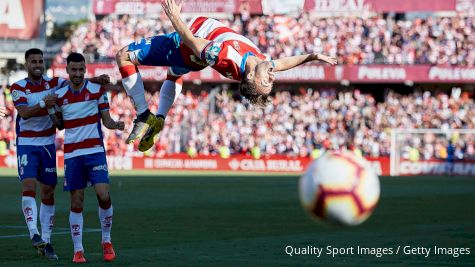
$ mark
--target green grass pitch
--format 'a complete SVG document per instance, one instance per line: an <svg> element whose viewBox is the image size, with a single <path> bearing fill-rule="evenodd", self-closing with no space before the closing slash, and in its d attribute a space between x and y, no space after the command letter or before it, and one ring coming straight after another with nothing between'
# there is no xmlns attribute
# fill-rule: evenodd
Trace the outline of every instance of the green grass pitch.
<svg viewBox="0 0 475 267"><path fill-rule="evenodd" d="M357 227L339 227L316 222L309 218L302 209L298 200L296 176L245 175L228 176L197 173L190 175L147 175L128 173L124 175L111 175L111 194L114 207L112 238L118 259L113 263L103 263L97 209L97 200L91 187L87 191L85 209L85 232L83 238L86 259L90 262L82 266L322 266L388 266L449 266L475 266L475 177L381 177L382 193L378 207L368 221ZM20 196L20 185L14 173L0 177L0 266L72 266L72 243L68 228L69 196L59 186L56 191L56 220L52 240L57 253L60 258L59 262L51 262L37 256L26 235L27 231L21 211ZM333 248L363 247L400 249L398 254L381 256L354 254L332 256L325 254L327 245ZM469 248L470 254L456 257L449 255L404 255L404 246L419 247L432 247ZM323 248L323 255L286 255L285 250L287 246L302 247L311 246Z"/></svg>

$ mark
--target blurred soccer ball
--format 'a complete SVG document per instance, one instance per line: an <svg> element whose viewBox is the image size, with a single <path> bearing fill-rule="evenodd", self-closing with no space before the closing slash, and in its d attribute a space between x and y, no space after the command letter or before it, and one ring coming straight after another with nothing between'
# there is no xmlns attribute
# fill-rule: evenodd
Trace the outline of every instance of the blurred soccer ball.
<svg viewBox="0 0 475 267"><path fill-rule="evenodd" d="M379 178L366 160L353 154L355 153L328 152L313 162L311 164L305 173L300 179L299 186L299 192L300 200L305 210L312 215L324 221L345 225L358 225L367 219L375 208L380 196L380 187Z"/></svg>

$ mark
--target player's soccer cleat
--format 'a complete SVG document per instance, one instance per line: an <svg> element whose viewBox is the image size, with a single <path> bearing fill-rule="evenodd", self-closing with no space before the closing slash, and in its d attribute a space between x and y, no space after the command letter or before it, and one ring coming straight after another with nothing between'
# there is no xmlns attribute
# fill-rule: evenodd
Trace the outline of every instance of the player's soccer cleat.
<svg viewBox="0 0 475 267"><path fill-rule="evenodd" d="M105 242L107 243L102 243L103 253L104 262L105 261L110 262L114 260L116 257L116 255L112 245L110 242Z"/></svg>
<svg viewBox="0 0 475 267"><path fill-rule="evenodd" d="M138 116L134 121L134 126L129 136L126 141L127 145L134 142L142 138L150 127L152 127L156 128L156 125L158 122L157 118L148 110Z"/></svg>
<svg viewBox="0 0 475 267"><path fill-rule="evenodd" d="M71 260L75 263L85 263L86 261L85 257L84 259L84 255L83 251L78 251L74 253L73 260Z"/></svg>
<svg viewBox="0 0 475 267"><path fill-rule="evenodd" d="M58 256L56 255L52 246L50 243L47 243L44 249L44 255L47 259L54 260L58 260Z"/></svg>
<svg viewBox="0 0 475 267"><path fill-rule="evenodd" d="M153 146L155 142L155 138L158 134L163 129L164 125L164 120L165 120L163 116L156 116L158 123L153 126L151 126L141 140L138 147L139 151L144 152L148 150Z"/></svg>
<svg viewBox="0 0 475 267"><path fill-rule="evenodd" d="M31 242L32 240L32 246L38 250L38 255L42 256L43 254L44 256L44 249L46 245L46 242L43 241L41 237L37 234L36 234L32 237Z"/></svg>

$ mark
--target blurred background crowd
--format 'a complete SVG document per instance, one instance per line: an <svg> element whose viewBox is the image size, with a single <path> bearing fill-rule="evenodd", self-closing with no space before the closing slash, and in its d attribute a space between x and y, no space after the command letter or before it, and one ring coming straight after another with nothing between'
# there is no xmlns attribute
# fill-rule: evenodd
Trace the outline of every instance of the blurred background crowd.
<svg viewBox="0 0 475 267"><path fill-rule="evenodd" d="M222 22L238 32L243 34L259 46L262 51L274 58L316 52L336 56L345 64L430 64L472 66L475 64L475 17L430 17L411 20L397 20L380 16L365 19L356 17L332 18L315 17L307 12L298 17L265 15L257 16L236 16L232 19L221 19ZM142 38L172 32L173 28L168 20L132 15L110 15L103 18L80 25L61 49L54 61L62 63L70 52L84 53L90 62L114 62L115 54L120 48Z"/></svg>
<svg viewBox="0 0 475 267"><path fill-rule="evenodd" d="M383 102L377 102L371 94L362 93L357 89L349 91L341 91L329 88L318 90L302 88L299 92L280 91L276 93L271 104L263 109L253 107L228 90L217 88L195 93L187 90L178 98L166 119L166 125L154 147L145 155L154 156L164 156L177 153L186 153L191 156L199 155L217 155L250 154L254 156L278 154L292 156L315 157L325 150L332 149L349 149L370 157L389 156L391 147L391 128L475 129L475 104L473 99L455 89L449 94L441 93L436 95L426 92L403 95L390 91ZM447 159L449 142L453 144L457 158L475 158L475 134L449 136L432 134L408 135L400 145L403 158L422 159ZM112 91L110 98L110 110L114 118L124 120L126 124L126 132L104 130L104 137L108 155L140 155L135 146L125 144L125 140L131 128L135 115L133 104L123 91ZM13 116L8 116L6 120L0 120L0 155L10 148L14 148L15 134ZM0 98L0 105L5 104L12 115L13 107L8 89L4 88ZM151 111L155 112L159 104L159 92L147 93L147 97ZM57 147L61 152L63 143L63 132L59 132L57 140Z"/></svg>

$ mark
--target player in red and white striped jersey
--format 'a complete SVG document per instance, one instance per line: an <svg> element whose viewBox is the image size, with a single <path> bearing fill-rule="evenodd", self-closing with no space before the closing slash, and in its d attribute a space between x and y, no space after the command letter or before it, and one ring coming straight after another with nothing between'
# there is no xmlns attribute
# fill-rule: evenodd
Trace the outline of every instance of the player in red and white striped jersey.
<svg viewBox="0 0 475 267"><path fill-rule="evenodd" d="M13 84L11 88L13 101L18 114L16 120L16 138L19 178L22 183L22 209L33 246L37 248L40 253L44 253L49 259L57 259L51 244L51 234L53 226L55 210L54 201L54 189L57 183L56 164L56 152L54 143L56 130L48 116L46 107L54 106L56 97L52 95L55 90L66 83L64 79L56 77L51 78L44 76L44 65L43 54L41 50L33 48L25 52L25 66L29 76ZM41 190L41 204L39 213L41 228L41 238L37 226L38 211L35 198L37 180L40 184Z"/></svg>
<svg viewBox="0 0 475 267"><path fill-rule="evenodd" d="M201 17L194 19L187 27L180 17L181 4L177 5L174 0L163 0L162 5L165 12L172 22L176 32L164 35L147 38L123 48L117 55L117 61L122 77L122 82L129 96L133 98L138 115L131 133L127 140L129 144L142 137L138 150L145 151L151 148L154 142L154 136L160 132L163 127L165 117L181 90L182 86L181 76L191 71L198 71L208 66L213 68L225 77L241 82L240 93L253 104L262 106L269 103L269 97L275 78L275 72L288 70L304 63L317 60L332 64L337 64L336 58L315 53L272 60L264 55L250 40L221 23L211 18ZM156 119L149 111L145 100L143 83L137 68L137 65L169 66L168 76L160 91L160 103Z"/></svg>
<svg viewBox="0 0 475 267"><path fill-rule="evenodd" d="M57 124L62 121L65 131L64 154L65 162L65 177L64 190L70 191L71 197L70 225L74 248L73 262L85 262L82 240L84 191L88 183L93 184L99 203L99 216L102 232L102 244L104 261L114 261L115 253L112 247L110 235L111 231L113 211L109 191L109 184L108 171L101 127L101 121L106 128L124 130L124 122L112 120L109 111L109 105L105 89L101 85L86 81L84 77L86 70L85 58L80 54L72 52L67 59L67 70L70 80L70 84L55 91L58 98L56 105L59 112L60 121L55 115L51 115L53 121Z"/></svg>

